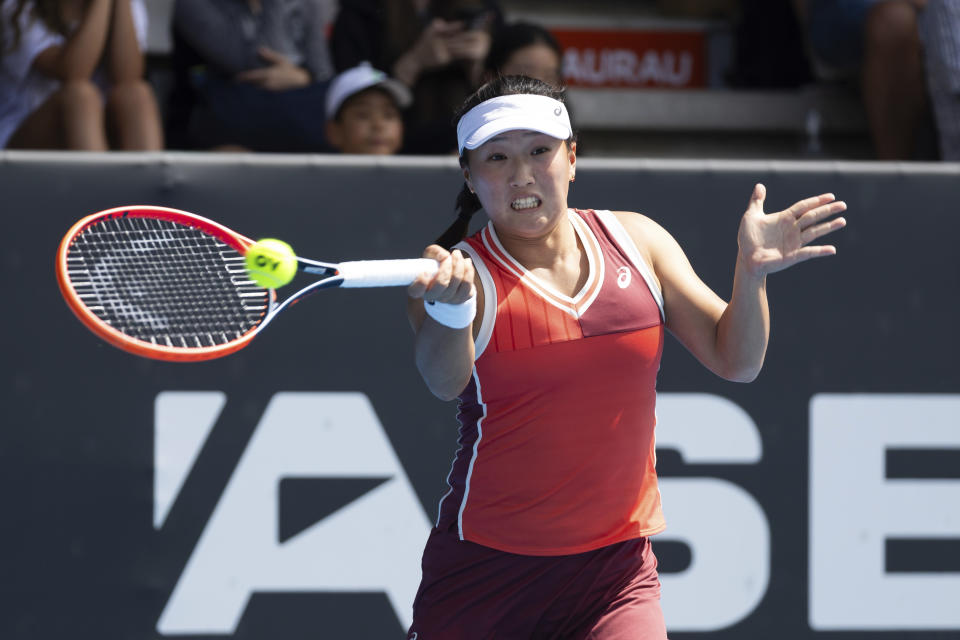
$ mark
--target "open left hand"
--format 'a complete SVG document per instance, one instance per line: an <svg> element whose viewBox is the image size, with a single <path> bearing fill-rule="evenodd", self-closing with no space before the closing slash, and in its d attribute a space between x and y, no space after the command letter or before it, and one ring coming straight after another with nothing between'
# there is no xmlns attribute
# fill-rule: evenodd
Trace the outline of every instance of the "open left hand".
<svg viewBox="0 0 960 640"><path fill-rule="evenodd" d="M280 53L266 46L260 46L257 53L267 62L268 66L243 71L236 76L237 81L256 85L264 89L272 91L280 91L303 87L310 83L310 74L304 69L296 65Z"/></svg>
<svg viewBox="0 0 960 640"><path fill-rule="evenodd" d="M811 242L846 225L846 220L842 217L827 219L846 209L846 203L836 200L833 194L824 194L799 201L783 211L767 214L762 210L767 190L762 184L757 184L740 225L738 239L740 252L738 258L750 274L764 275L776 272L809 259L834 255L837 249L830 245L810 245Z"/></svg>

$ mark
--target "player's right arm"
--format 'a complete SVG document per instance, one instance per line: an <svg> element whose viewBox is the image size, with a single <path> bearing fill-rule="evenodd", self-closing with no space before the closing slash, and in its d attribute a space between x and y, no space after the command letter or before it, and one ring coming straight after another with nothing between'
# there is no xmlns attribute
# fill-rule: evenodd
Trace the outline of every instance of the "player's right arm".
<svg viewBox="0 0 960 640"><path fill-rule="evenodd" d="M408 287L408 318L415 333L415 362L430 391L440 399L449 400L456 398L465 388L471 377L474 363L474 326L480 325L477 319L482 317L482 288L478 284L472 262L458 250L450 252L436 245L431 245L423 252L423 257L435 259L439 264L438 271L432 276L422 275ZM473 324L461 329L455 329L440 323L426 313L424 306L425 300L460 305L473 296L477 296L477 312Z"/></svg>

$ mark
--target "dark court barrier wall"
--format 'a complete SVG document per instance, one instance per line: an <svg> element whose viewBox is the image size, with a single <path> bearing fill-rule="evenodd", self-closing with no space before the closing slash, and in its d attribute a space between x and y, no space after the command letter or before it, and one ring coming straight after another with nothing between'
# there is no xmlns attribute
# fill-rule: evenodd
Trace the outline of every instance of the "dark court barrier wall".
<svg viewBox="0 0 960 640"><path fill-rule="evenodd" d="M253 237L285 237L301 255L329 260L413 257L448 225L461 178L454 159L356 161L338 157L290 156L15 154L0 154L0 208L10 231L1 254L8 304L2 335L4 420L0 435L0 558L0 638L9 639L403 638L419 576L419 559L456 446L455 406L430 397L415 370L402 290L330 291L307 300L283 315L244 351L218 361L190 365L148 362L100 343L75 320L58 294L52 263L60 237L78 217L104 208L141 203L171 206L208 216ZM670 637L827 639L960 638L960 301L960 167L953 165L806 164L584 160L569 199L573 206L643 211L673 232L705 281L724 297L730 294L739 219L755 182L768 187L767 211L779 210L804 197L830 191L849 204L849 227L835 237L839 255L769 277L772 337L763 374L749 386L726 382L709 374L672 338L667 341L659 381L658 466L668 530L656 538Z"/></svg>

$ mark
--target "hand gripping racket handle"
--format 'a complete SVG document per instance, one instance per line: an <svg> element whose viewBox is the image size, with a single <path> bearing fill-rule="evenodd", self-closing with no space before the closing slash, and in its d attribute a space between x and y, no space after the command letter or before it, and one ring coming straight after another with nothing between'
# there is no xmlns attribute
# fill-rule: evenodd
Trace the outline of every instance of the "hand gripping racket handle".
<svg viewBox="0 0 960 640"><path fill-rule="evenodd" d="M377 260L344 262L337 265L337 271L343 278L343 283L339 286L352 288L367 287L405 286L412 283L420 274L425 273L433 274L438 270L438 263L432 259L399 259L397 260Z"/></svg>

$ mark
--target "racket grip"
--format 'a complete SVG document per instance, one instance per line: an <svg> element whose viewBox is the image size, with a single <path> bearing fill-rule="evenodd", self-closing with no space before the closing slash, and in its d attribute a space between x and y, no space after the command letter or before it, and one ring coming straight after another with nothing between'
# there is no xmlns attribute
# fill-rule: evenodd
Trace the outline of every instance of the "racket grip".
<svg viewBox="0 0 960 640"><path fill-rule="evenodd" d="M420 274L425 273L433 274L438 270L438 264L434 259L417 259L377 260L344 262L337 265L338 274L343 277L343 283L339 286L351 288L370 287L405 286L412 283Z"/></svg>

